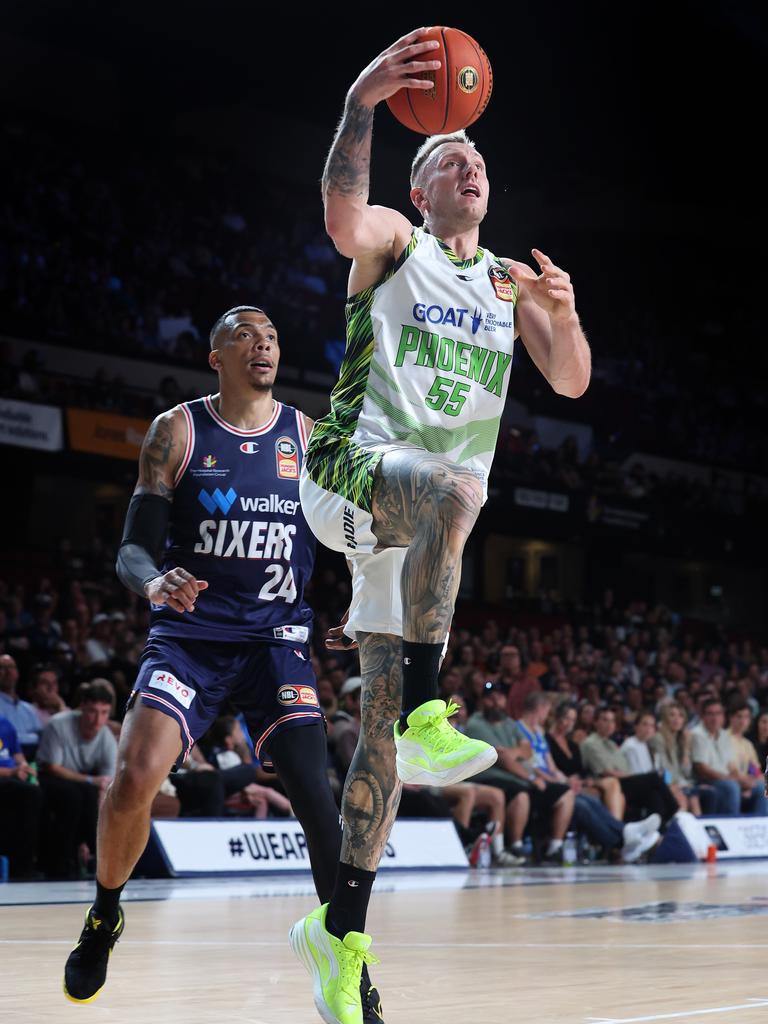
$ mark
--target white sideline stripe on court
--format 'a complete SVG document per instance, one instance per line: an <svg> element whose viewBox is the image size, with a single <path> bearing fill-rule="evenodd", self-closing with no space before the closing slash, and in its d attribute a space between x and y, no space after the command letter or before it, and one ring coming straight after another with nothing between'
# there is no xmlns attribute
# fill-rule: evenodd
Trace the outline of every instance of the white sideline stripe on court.
<svg viewBox="0 0 768 1024"><path fill-rule="evenodd" d="M644 1022L678 1019L724 1012L763 1007L768 1007L768 1000L752 998L748 1003L677 1012L629 1018L623 1018L603 1017L599 1018L591 1017L584 1019L592 1024L638 1024Z"/></svg>
<svg viewBox="0 0 768 1024"><path fill-rule="evenodd" d="M604 950L626 949L631 950L747 950L768 949L768 943L699 944L623 943L524 943L516 942L494 943L471 943L389 942L375 942L376 948L408 949L529 949L544 950L581 949ZM121 949L127 946L222 947L273 947L280 941L279 937L272 940L120 940ZM71 945L71 937L64 939L0 939L0 945ZM624 1022L610 1018L587 1018L600 1024L624 1024ZM665 1018L630 1018L633 1022ZM768 997L763 998L768 1006Z"/></svg>

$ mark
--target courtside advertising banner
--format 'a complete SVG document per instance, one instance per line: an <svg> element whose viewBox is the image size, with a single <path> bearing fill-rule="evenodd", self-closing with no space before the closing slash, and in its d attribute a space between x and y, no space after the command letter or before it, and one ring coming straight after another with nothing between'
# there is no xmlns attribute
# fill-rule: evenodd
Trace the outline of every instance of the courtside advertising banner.
<svg viewBox="0 0 768 1024"><path fill-rule="evenodd" d="M77 409L67 409L67 424L70 449L126 459L133 461L137 460L144 437L150 425L150 420L129 417L97 411Z"/></svg>
<svg viewBox="0 0 768 1024"><path fill-rule="evenodd" d="M768 858L768 816L741 816L704 818L696 819L698 825L705 833L707 846L715 846L717 859Z"/></svg>
<svg viewBox="0 0 768 1024"><path fill-rule="evenodd" d="M311 870L305 837L299 823L292 819L243 820L170 819L152 821L153 835L172 875L194 875L284 873ZM407 819L396 821L378 870L397 868L463 868L467 866L467 858L452 822L440 819Z"/></svg>
<svg viewBox="0 0 768 1024"><path fill-rule="evenodd" d="M0 443L9 445L46 451L61 451L63 446L62 412L56 407L0 398Z"/></svg>

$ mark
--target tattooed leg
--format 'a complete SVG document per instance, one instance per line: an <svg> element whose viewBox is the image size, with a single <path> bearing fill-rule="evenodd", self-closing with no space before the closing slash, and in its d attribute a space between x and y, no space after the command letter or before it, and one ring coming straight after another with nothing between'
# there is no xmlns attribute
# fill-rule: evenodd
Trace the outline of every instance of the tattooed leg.
<svg viewBox="0 0 768 1024"><path fill-rule="evenodd" d="M459 584L463 549L480 510L482 495L480 483L471 471L444 462L425 453L402 451L388 452L379 465L373 493L373 529L382 546L408 546L401 581L403 608L403 637L405 641L434 645L443 643L449 630Z"/></svg>
<svg viewBox="0 0 768 1024"><path fill-rule="evenodd" d="M341 860L365 871L375 872L389 836L399 806L401 787L395 768L395 750L392 727L400 709L401 689L401 638L392 635L357 632L362 678L361 705L361 732L345 785L342 803L344 825Z"/></svg>

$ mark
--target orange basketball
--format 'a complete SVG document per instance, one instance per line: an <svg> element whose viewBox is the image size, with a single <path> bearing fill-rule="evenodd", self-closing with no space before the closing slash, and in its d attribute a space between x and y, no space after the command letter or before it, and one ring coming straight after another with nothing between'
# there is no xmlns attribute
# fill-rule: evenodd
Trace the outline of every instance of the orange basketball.
<svg viewBox="0 0 768 1024"><path fill-rule="evenodd" d="M476 41L461 30L438 26L430 29L419 41L435 39L440 43L440 47L423 55L416 56L415 60L441 60L440 69L417 73L416 77L433 80L435 86L429 90L403 88L388 99L387 103L394 116L404 125L414 131L428 135L448 133L467 127L479 118L487 106L492 90L492 70L487 55Z"/></svg>

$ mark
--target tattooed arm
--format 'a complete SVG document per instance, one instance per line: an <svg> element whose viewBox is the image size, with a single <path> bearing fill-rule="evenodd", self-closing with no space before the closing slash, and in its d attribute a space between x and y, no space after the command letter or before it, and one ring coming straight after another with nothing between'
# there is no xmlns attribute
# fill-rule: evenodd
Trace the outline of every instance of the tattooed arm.
<svg viewBox="0 0 768 1024"><path fill-rule="evenodd" d="M345 783L342 804L344 826L341 857L344 862L369 871L375 871L385 848L399 806L401 787L396 770L392 723L400 713L402 678L401 666L402 638L393 635L358 632L362 681L360 738Z"/></svg>
<svg viewBox="0 0 768 1024"><path fill-rule="evenodd" d="M187 442L186 419L179 408L159 415L152 424L144 440L139 459L139 477L128 510L116 567L118 576L125 586L156 604L166 603L177 612L193 611L198 592L207 587L207 582L198 580L179 566L163 574L157 564L166 539L175 484L175 479Z"/></svg>
<svg viewBox="0 0 768 1024"><path fill-rule="evenodd" d="M145 436L140 453L138 479L134 494L155 494L172 503L175 477L179 468L187 442L187 430L186 419L181 409L177 407L156 417Z"/></svg>
<svg viewBox="0 0 768 1024"><path fill-rule="evenodd" d="M360 75L348 93L343 116L326 163L322 181L326 228L340 253L356 260L387 264L405 248L411 233L411 225L405 217L392 209L368 205L372 126L375 105L404 87L420 89L433 88L433 82L415 76L439 67L439 62L426 59L437 44L432 41L420 41L426 29L420 29L403 37L380 54Z"/></svg>

